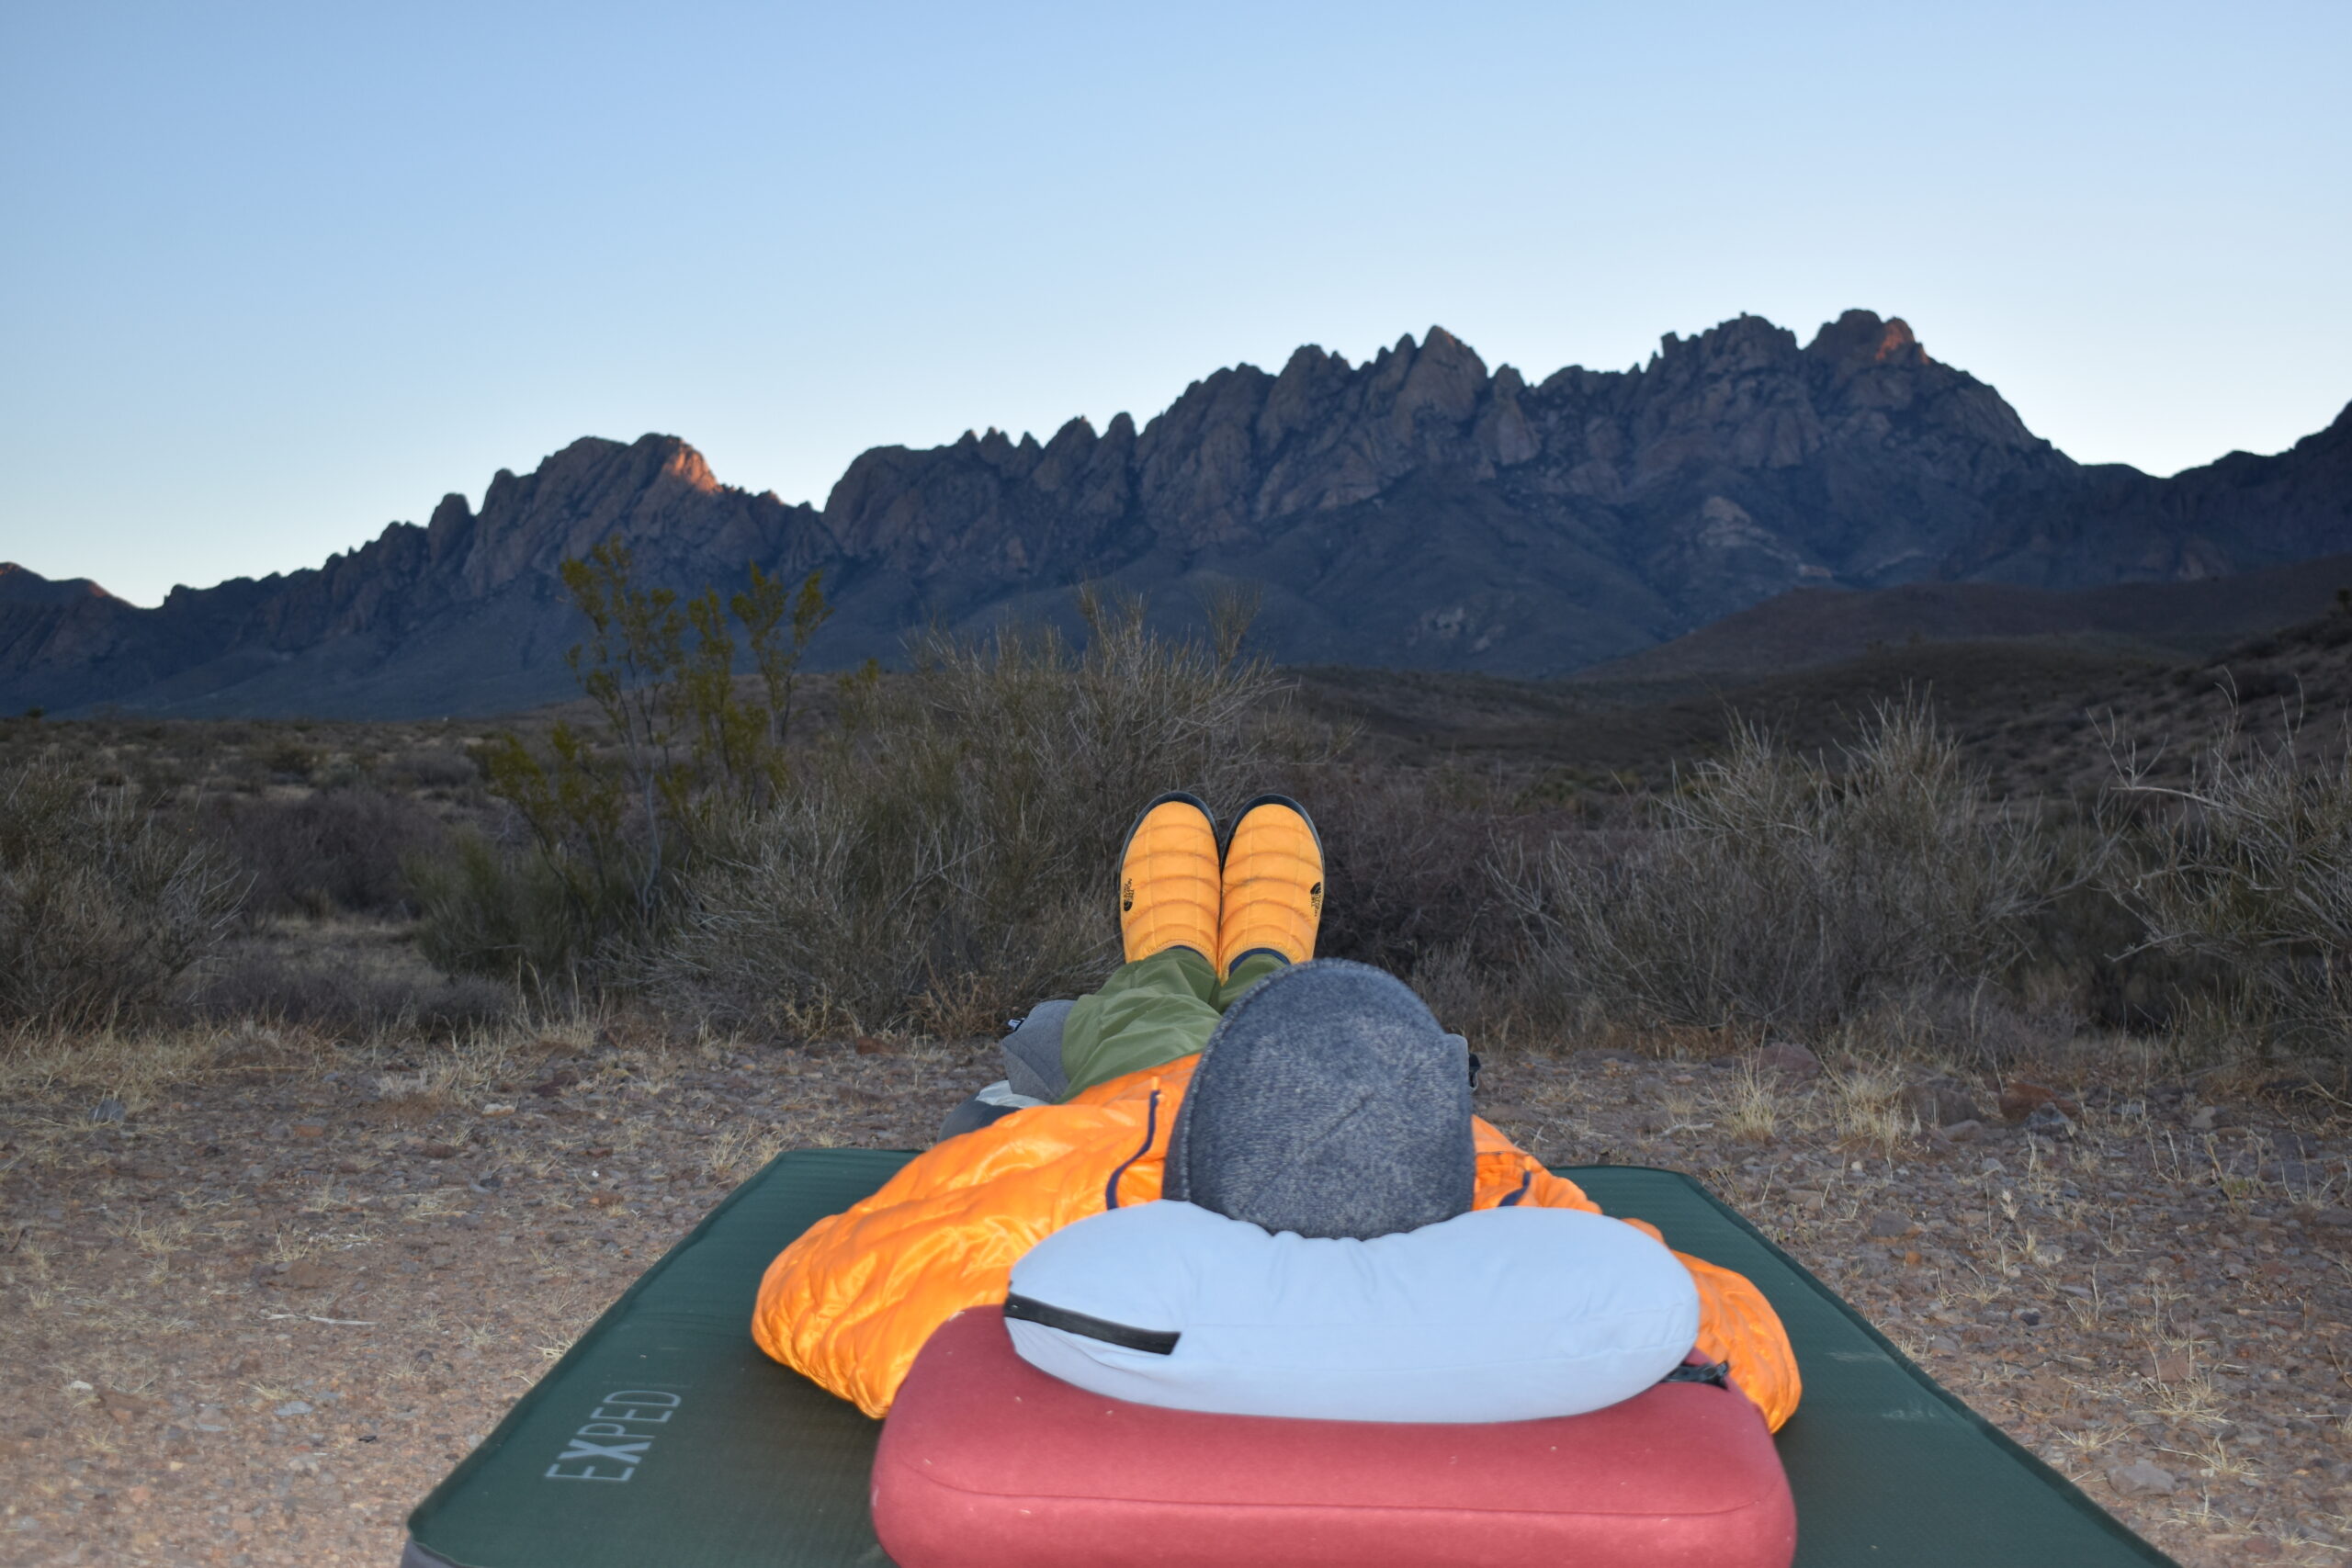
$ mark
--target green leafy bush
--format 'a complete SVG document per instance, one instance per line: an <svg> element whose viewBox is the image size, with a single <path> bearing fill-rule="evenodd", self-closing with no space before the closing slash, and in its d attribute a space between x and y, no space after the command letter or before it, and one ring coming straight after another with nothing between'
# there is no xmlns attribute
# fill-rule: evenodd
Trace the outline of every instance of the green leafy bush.
<svg viewBox="0 0 2352 1568"><path fill-rule="evenodd" d="M410 879L423 919L421 946L439 964L543 985L602 979L625 954L662 938L677 881L706 850L721 823L775 804L790 773L786 759L802 654L831 612L813 573L795 591L752 564L746 589L722 603L715 588L692 600L637 582L630 551L615 540L563 565L562 577L591 631L567 660L602 723L586 728L558 722L540 749L510 731L492 739L477 752L491 790L512 808L517 830L509 841L471 836L447 856L412 856ZM747 695L735 676L739 636L751 659L758 691Z"/></svg>

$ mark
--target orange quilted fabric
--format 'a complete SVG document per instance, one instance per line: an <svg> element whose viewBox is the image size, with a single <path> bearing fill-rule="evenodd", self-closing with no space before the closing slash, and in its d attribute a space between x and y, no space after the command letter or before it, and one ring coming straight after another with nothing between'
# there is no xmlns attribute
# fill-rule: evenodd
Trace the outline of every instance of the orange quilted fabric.
<svg viewBox="0 0 2352 1568"><path fill-rule="evenodd" d="M1178 945L1186 946L1215 963L1222 892L1216 833L1210 818L1198 804L1187 798L1159 801L1143 814L1122 855L1120 899L1124 954L1130 963Z"/></svg>
<svg viewBox="0 0 2352 1568"><path fill-rule="evenodd" d="M1236 824L1223 859L1221 911L1216 960L1220 976L1229 975L1237 962L1252 951L1272 950L1298 964L1313 958L1324 891L1324 863L1316 832L1305 815L1287 802L1265 802L1248 810Z"/></svg>
<svg viewBox="0 0 2352 1568"><path fill-rule="evenodd" d="M1027 1109L933 1147L852 1209L820 1222L777 1257L763 1279L752 1326L761 1348L876 1417L886 1414L914 1357L935 1328L959 1310L1003 1300L1012 1264L1047 1234L1105 1209L1114 1191L1120 1207L1158 1200L1169 1132L1197 1056L1111 1081L1061 1104ZM1796 1408L1802 1386L1785 1331L1759 1292L1739 1274L1678 1253L1696 1280L1702 1302L1701 1351L1729 1363L1733 1379L1777 1429ZM1600 1212L1574 1183L1554 1176L1481 1119L1475 1122L1477 1153L1476 1208L1519 1202Z"/></svg>

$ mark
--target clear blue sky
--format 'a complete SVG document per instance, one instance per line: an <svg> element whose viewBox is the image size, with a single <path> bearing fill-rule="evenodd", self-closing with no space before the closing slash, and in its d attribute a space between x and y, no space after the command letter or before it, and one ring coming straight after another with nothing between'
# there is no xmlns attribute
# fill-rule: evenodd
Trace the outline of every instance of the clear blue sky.
<svg viewBox="0 0 2352 1568"><path fill-rule="evenodd" d="M1982 375L2070 454L2168 472L2238 448L2272 452L2326 423L2352 395L2352 5L1135 5L105 4L102 0L8 0L0 6L0 557L152 602L171 585L309 565L583 435L673 432L701 446L724 481L817 502L857 450L1158 410L1199 375L1313 341L1357 358L1435 321L1535 378L1568 362L1614 367L1745 310L1809 333L1850 305L1907 317L1932 355Z"/></svg>

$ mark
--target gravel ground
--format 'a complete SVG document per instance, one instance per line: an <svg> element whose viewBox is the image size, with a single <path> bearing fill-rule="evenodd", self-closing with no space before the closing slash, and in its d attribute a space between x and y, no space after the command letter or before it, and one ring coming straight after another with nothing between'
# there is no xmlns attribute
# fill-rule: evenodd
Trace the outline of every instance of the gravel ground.
<svg viewBox="0 0 2352 1568"><path fill-rule="evenodd" d="M12 1481L0 1506L0 1564L392 1564L407 1510L631 1280L776 1149L798 1145L922 1145L946 1108L995 1073L992 1048L866 1041L805 1052L670 1039L627 1022L509 1032L462 1045L334 1048L258 1029L19 1050L0 1065L0 1357L18 1376L0 1445ZM1825 1071L1800 1052L1723 1061L1487 1051L1485 1112L1550 1161L1660 1164L1696 1169L1955 1391L2188 1565L2343 1562L2352 1534L2352 1235L2346 1129L2324 1097L2170 1081L2121 1063L2011 1086L1848 1065Z"/></svg>

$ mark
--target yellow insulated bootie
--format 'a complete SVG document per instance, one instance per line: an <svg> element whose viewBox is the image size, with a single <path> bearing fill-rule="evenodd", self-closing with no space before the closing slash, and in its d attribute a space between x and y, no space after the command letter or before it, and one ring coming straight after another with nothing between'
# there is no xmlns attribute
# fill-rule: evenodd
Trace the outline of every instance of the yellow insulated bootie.
<svg viewBox="0 0 2352 1568"><path fill-rule="evenodd" d="M1213 964L1216 959L1221 889L1217 839L1214 818L1205 804L1189 793L1174 792L1159 797L1147 807L1131 830L1120 860L1120 919L1125 962L1135 962L1175 946L1189 947Z"/></svg>
<svg viewBox="0 0 2352 1568"><path fill-rule="evenodd" d="M1270 952L1295 964L1313 957L1324 891L1324 863L1317 834L1303 808L1286 796L1267 794L1249 803L1237 821L1224 854L1222 909L1216 959L1221 978L1252 953Z"/></svg>

